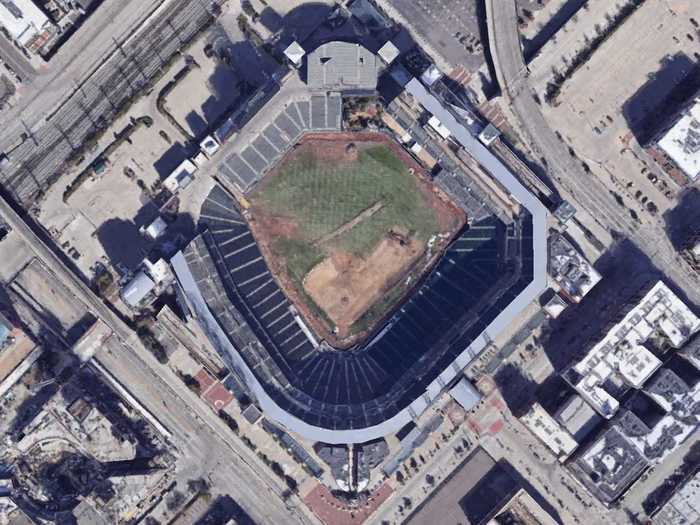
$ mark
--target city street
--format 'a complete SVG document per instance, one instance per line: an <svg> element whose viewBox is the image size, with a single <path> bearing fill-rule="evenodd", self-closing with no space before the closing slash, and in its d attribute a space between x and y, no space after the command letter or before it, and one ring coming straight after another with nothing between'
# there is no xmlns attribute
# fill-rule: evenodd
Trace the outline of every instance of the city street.
<svg viewBox="0 0 700 525"><path fill-rule="evenodd" d="M133 10L118 2L105 3L80 29L49 63L48 71L27 87L13 108L3 114L3 120L9 124L0 132L0 150L6 153L9 161L0 172L0 182L18 200L27 203L60 175L67 159L80 155L83 145L103 130L137 97L149 86L149 82L167 67L171 58L212 21L210 5L194 0L154 0L139 3Z"/></svg>
<svg viewBox="0 0 700 525"><path fill-rule="evenodd" d="M105 59L108 54L115 49L115 42L122 39L141 23L148 13L166 0L106 0L100 7L42 69L33 73L26 71L30 64L13 45L4 36L0 36L0 57L14 67L16 63L26 63L21 69L14 69L24 80L22 96L12 108L7 110L2 116L5 124L0 132L0 150L4 150L18 141L19 135L26 130L20 119L30 129L34 129L41 124L46 115L76 88L78 82Z"/></svg>
<svg viewBox="0 0 700 525"><path fill-rule="evenodd" d="M487 436L481 440L481 445L495 460L506 459L541 496L556 508L563 523L598 523L623 524L628 522L625 515L619 511L614 511L607 509L590 495L529 431L511 415L504 416L504 426L497 435Z"/></svg>
<svg viewBox="0 0 700 525"><path fill-rule="evenodd" d="M308 523L312 522L302 512L287 505L280 496L285 487L257 457L254 453L244 446L202 400L187 388L181 380L157 361L143 346L132 330L118 317L33 233L29 227L12 209L4 199L0 199L0 216L31 248L35 255L45 263L75 296L75 300L83 302L93 314L109 326L121 343L120 352L104 351L96 357L121 385L126 386L132 395L171 432L175 446L179 449L182 457L203 475L211 475L221 491L229 491L258 523ZM291 503L299 500L293 497Z"/></svg>

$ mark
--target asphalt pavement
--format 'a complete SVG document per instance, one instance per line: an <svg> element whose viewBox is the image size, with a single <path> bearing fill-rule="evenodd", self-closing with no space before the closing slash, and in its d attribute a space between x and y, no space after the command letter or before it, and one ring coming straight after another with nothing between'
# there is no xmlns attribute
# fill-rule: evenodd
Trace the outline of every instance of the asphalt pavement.
<svg viewBox="0 0 700 525"><path fill-rule="evenodd" d="M561 194L567 196L576 206L583 207L602 227L620 237L628 237L668 279L686 294L689 300L700 306L700 278L675 251L663 227L659 223L639 224L632 220L625 209L618 205L611 193L595 175L586 173L580 164L572 159L565 145L557 137L547 122L534 98L534 93L528 81L528 71L524 61L518 28L515 0L487 0L487 9L489 42L498 80L504 95L511 102L511 109L519 121L519 129L524 133L531 147L546 160L549 173Z"/></svg>
<svg viewBox="0 0 700 525"><path fill-rule="evenodd" d="M23 84L32 82L37 75L37 73L25 56L18 50L12 42L7 39L4 35L0 33L0 57L21 79Z"/></svg>
<svg viewBox="0 0 700 525"><path fill-rule="evenodd" d="M164 2L164 0L105 0L98 10L94 12L71 38L46 65L31 83L25 82L23 95L10 110L1 114L4 125L0 132L0 150L4 149L10 144L16 143L18 135L26 130L18 120L21 118L29 128L34 128L41 123L48 113L66 97L75 87L76 83L100 62L104 60L106 56L115 46L115 40L132 30L140 24L149 12ZM0 55L3 59L13 51L20 53L3 36L0 40Z"/></svg>
<svg viewBox="0 0 700 525"><path fill-rule="evenodd" d="M95 358L152 414L172 433L174 442L190 471L196 469L203 475L210 475L217 483L220 490L228 491L253 518L257 523L311 523L310 519L300 510L283 501L281 495L286 487L269 470L252 451L240 442L211 409L165 366L159 364L145 348L134 332L76 275L62 261L31 229L4 199L0 197L0 215L16 234L23 238L36 257L43 261L75 296L75 300L83 302L91 313L109 326L122 344L118 353L104 349ZM290 504L299 503L295 496Z"/></svg>

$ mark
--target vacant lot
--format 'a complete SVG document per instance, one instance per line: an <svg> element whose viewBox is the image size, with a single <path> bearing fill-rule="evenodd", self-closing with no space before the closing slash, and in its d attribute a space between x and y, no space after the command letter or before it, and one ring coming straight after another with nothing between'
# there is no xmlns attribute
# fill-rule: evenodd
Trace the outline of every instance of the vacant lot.
<svg viewBox="0 0 700 525"><path fill-rule="evenodd" d="M463 224L463 216L433 192L431 185L412 173L400 157L400 150L384 139L349 142L343 136L342 140L307 140L293 150L277 169L267 176L251 196L253 229L273 269L279 272L283 286L289 283L296 292L289 295L302 298L302 309L308 308L326 321L325 332L335 329L339 340L344 340L368 329L391 309L415 279L413 272L422 272L440 248ZM380 308L371 308L376 303L382 303Z"/></svg>

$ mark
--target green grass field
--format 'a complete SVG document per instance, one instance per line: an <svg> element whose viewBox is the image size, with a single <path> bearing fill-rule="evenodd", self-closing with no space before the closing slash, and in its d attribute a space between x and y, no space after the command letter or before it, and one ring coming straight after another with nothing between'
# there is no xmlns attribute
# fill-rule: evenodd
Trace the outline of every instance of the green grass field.
<svg viewBox="0 0 700 525"><path fill-rule="evenodd" d="M361 256L370 253L392 227L403 227L419 240L425 241L439 229L435 212L418 186L418 181L388 147L381 145L360 145L357 160L340 165L320 160L307 148L280 166L280 172L251 195L251 201L268 215L286 217L298 225L297 233L293 239L285 238L276 239L272 247L286 259L290 276L299 282L325 255L321 248L313 245L314 241L336 230L379 201L383 202L383 207L377 212L329 242L329 246Z"/></svg>

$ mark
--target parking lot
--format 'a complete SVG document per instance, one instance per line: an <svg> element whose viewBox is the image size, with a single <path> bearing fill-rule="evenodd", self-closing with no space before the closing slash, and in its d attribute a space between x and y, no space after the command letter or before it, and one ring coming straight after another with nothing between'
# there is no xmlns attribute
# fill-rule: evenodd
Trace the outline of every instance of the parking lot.
<svg viewBox="0 0 700 525"><path fill-rule="evenodd" d="M647 2L627 18L563 84L561 91L553 103L540 102L545 116L570 149L570 154L575 155L606 183L620 205L626 207L633 218L642 222L660 221L664 212L674 205L678 187L653 161L639 145L632 132L625 110L633 100L637 113L647 111L663 97L655 90L653 100L638 101L641 88L656 76L670 57L669 53L686 55L689 64L696 61L697 42L688 37L697 32L691 20L694 16L700 21L700 4L684 4L688 10L678 7L675 12L665 3ZM578 40L558 39L557 47L547 50L548 56L566 56L571 45L576 46ZM546 74L546 67L538 62L548 57L543 57L532 64L535 80ZM671 90L673 83L683 81L683 75L678 75L662 85L663 90ZM653 38L649 36L649 27L655 27Z"/></svg>
<svg viewBox="0 0 700 525"><path fill-rule="evenodd" d="M461 67L470 72L476 71L484 62L484 45L480 36L479 19L485 13L477 13L477 3L469 0L386 0L392 7L401 12L414 31L424 39L455 68Z"/></svg>
<svg viewBox="0 0 700 525"><path fill-rule="evenodd" d="M223 112L230 111L238 98L237 86L239 78L218 56L206 56L205 47L222 34L221 28L214 27L195 42L188 50L187 56L181 56L158 82L148 96L140 99L86 152L84 158L71 167L61 181L49 189L37 209L39 221L55 238L85 276L92 277L98 263L108 268L112 267L121 275L139 265L145 254L153 245L138 231L156 217L159 208L151 201L159 192L161 182L185 159L193 155L196 148L186 142L206 130ZM133 120L148 117L149 125L142 124L108 156L104 171L86 178L64 203L64 191L97 158L105 155L105 150ZM167 94L165 107L180 126L176 126L157 103L158 95L189 62L191 72L176 83L174 89ZM175 230L190 230L196 220L181 211L198 211L198 204L191 205L187 199L182 205ZM188 189L188 194L197 194L199 205L211 183L203 172Z"/></svg>
<svg viewBox="0 0 700 525"><path fill-rule="evenodd" d="M64 184L55 185L47 194L39 219L44 226L56 236L58 243L71 253L75 262L86 276L92 275L93 266L98 261L107 266L121 264L131 269L140 262L148 245L144 237L138 232L138 228L153 220L157 214L157 208L151 201L150 196L157 187L161 178L170 173L186 156L178 143L168 143L160 134L157 126L147 127L141 126L130 138L131 143L124 142L111 154L103 172L89 178L69 197L68 202L63 202Z"/></svg>
<svg viewBox="0 0 700 525"><path fill-rule="evenodd" d="M42 117L47 123L32 131L32 140L24 140L12 150L9 156L11 163L0 175L0 182L21 201L32 202L40 189L44 190L61 170L63 162L98 128L97 123L108 123L113 121L126 104L142 91L148 81L156 76L167 63L167 59L174 55L210 21L210 14L205 3L178 1L159 11L147 29L134 35L120 46L121 52L112 52L98 68L86 78L81 75L71 79L72 92L54 112L46 110Z"/></svg>

